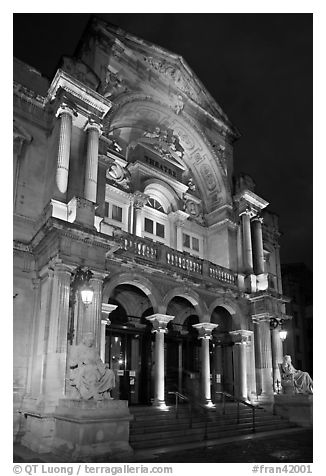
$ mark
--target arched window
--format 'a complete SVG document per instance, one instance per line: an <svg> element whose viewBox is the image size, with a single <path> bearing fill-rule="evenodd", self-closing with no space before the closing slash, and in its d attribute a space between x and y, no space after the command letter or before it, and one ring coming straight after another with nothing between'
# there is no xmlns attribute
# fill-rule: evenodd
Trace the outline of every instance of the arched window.
<svg viewBox="0 0 326 476"><path fill-rule="evenodd" d="M163 213L165 213L165 211L163 207L159 201L154 198L149 198L146 204L149 207L159 211Z"/></svg>

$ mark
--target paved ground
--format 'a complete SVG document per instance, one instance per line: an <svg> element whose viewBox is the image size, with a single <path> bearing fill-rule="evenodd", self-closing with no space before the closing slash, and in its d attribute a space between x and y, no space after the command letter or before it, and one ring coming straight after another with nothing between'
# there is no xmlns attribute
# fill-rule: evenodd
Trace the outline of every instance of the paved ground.
<svg viewBox="0 0 326 476"><path fill-rule="evenodd" d="M271 437L256 438L244 441L234 441L230 443L206 447L208 448L196 448L163 454L152 457L151 461L166 463L166 462L185 463L193 462L220 463L274 463L278 462L291 463L308 463L313 462L313 434L312 430L305 430L303 431L286 435L279 435Z"/></svg>
<svg viewBox="0 0 326 476"><path fill-rule="evenodd" d="M136 454L136 457L129 458L129 462L187 463L191 462L224 463L275 463L279 462L288 463L309 463L313 461L313 434L312 430L303 430L285 434L280 433L272 436L256 437L252 439L238 440L200 448L183 449L179 448L172 452L157 454L146 453L146 455ZM21 446L18 445L14 447L14 463L26 463L59 462L57 457L48 454L41 456L34 453ZM127 462L127 460L121 461L113 461L119 463Z"/></svg>

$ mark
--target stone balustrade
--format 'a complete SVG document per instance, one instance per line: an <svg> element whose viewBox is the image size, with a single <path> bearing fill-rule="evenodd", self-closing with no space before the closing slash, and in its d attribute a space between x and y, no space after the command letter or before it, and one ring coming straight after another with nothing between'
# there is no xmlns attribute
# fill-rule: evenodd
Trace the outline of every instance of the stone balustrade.
<svg viewBox="0 0 326 476"><path fill-rule="evenodd" d="M172 250L168 250L166 253L166 262L168 265L176 267L182 270L191 272L193 273L202 275L203 269L202 264L203 260L188 255L188 254Z"/></svg>
<svg viewBox="0 0 326 476"><path fill-rule="evenodd" d="M120 249L128 253L160 265L166 265L172 268L177 268L178 272L184 274L203 277L202 278L232 286L237 286L237 278L236 273L231 270L191 255L188 253L174 250L160 243L155 243L148 239L122 232L119 240L121 245Z"/></svg>
<svg viewBox="0 0 326 476"><path fill-rule="evenodd" d="M121 247L123 250L131 252L136 255L152 261L156 261L158 256L158 249L155 244L141 238L130 235L129 236L123 237L121 241L123 242Z"/></svg>
<svg viewBox="0 0 326 476"><path fill-rule="evenodd" d="M228 269L212 263L209 263L209 277L216 280L223 282L227 284L235 285L236 283L236 276L234 272Z"/></svg>

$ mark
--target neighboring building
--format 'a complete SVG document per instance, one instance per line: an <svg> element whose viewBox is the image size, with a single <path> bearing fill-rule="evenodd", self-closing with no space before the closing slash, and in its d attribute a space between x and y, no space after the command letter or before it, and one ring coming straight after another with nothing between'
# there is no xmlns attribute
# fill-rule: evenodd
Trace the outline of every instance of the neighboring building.
<svg viewBox="0 0 326 476"><path fill-rule="evenodd" d="M282 265L282 277L284 293L292 300L286 305L288 313L294 318L287 323L288 336L284 350L287 353L294 356L294 366L299 369L307 371L313 376L313 279L313 272L303 263L297 263L295 264L286 264Z"/></svg>
<svg viewBox="0 0 326 476"><path fill-rule="evenodd" d="M285 300L282 295L277 216L266 211L267 202L255 194L253 180L245 175L233 178L233 143L239 136L238 131L182 58L97 19L92 19L73 59L66 57L50 83L35 69L17 60L14 64L14 396L15 434L24 434L24 413L36 418L33 428L35 434L45 432L41 417L50 419L59 399L70 393L68 367L70 345L80 342L84 332L93 331L102 356L116 372L118 382L113 397L128 400L130 404L164 403L168 391L177 389L207 403L215 399L215 391L224 390L245 399L256 399L257 395L272 397L283 350L278 329L270 330L270 320L277 322L285 318ZM89 281L95 294L90 305L84 305L76 288L76 270L80 265L93 272Z"/></svg>

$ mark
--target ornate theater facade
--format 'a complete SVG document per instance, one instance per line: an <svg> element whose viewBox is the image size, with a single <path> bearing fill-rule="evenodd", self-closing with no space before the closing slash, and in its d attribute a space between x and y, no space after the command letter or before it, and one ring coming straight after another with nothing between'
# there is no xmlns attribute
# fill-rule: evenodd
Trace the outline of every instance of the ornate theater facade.
<svg viewBox="0 0 326 476"><path fill-rule="evenodd" d="M171 391L189 394L207 405L215 401L219 392L224 391L248 401L273 398L282 352L279 325L285 318L285 298L282 293L277 216L267 211L268 202L255 193L253 180L245 174L235 178L233 171L233 145L240 135L224 112L182 58L95 18L88 26L74 57L65 57L51 82L30 66L15 59L14 66L14 429L17 435L24 432L23 414L27 412L49 419L60 399L69 396L69 357L72 345L80 343L85 332L93 332L102 359L116 374L116 385L111 394L115 400L128 400L129 405L165 405ZM93 292L92 302L83 304L77 278L82 273Z"/></svg>

